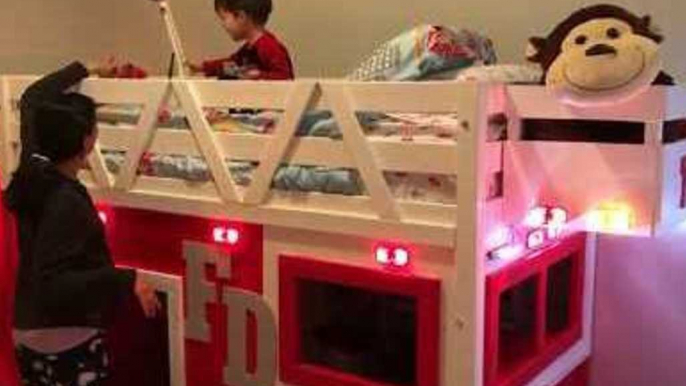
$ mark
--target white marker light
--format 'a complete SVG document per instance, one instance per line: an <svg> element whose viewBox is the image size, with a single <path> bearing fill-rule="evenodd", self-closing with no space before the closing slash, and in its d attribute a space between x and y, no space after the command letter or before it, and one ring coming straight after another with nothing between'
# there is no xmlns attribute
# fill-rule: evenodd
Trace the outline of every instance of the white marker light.
<svg viewBox="0 0 686 386"><path fill-rule="evenodd" d="M390 252L387 248L383 247L378 247L375 254L376 256L376 260L379 264L386 265L390 263Z"/></svg>
<svg viewBox="0 0 686 386"><path fill-rule="evenodd" d="M524 221L524 225L531 228L537 228L541 227L546 224L547 220L548 212L547 208L543 207L537 207L530 210L527 215Z"/></svg>
<svg viewBox="0 0 686 386"><path fill-rule="evenodd" d="M394 252L394 257L393 264L398 267L404 267L408 265L410 261L410 256L409 251L403 248L397 248Z"/></svg>

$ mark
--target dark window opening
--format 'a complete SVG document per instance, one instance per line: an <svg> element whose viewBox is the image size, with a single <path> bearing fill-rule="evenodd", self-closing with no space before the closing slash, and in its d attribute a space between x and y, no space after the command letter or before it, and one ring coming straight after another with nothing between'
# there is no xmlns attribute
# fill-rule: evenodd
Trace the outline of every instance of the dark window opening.
<svg viewBox="0 0 686 386"><path fill-rule="evenodd" d="M491 175L491 180L489 184L488 195L487 200L493 200L504 197L504 174L501 170Z"/></svg>
<svg viewBox="0 0 686 386"><path fill-rule="evenodd" d="M489 129L487 133L487 141L490 142L506 141L508 138L508 133L509 119L506 114L503 113L494 114L488 117L488 125Z"/></svg>
<svg viewBox="0 0 686 386"><path fill-rule="evenodd" d="M538 276L534 276L502 293L500 301L499 346L499 362L501 370L507 373L515 368L520 364L536 354L536 320Z"/></svg>
<svg viewBox="0 0 686 386"><path fill-rule="evenodd" d="M635 144L643 144L645 140L645 127L644 123L630 122L596 121L574 120L526 119L522 123L522 140L527 141L583 142L592 143Z"/></svg>
<svg viewBox="0 0 686 386"><path fill-rule="evenodd" d="M666 144L675 143L686 139L686 120L678 120L674 121L665 122L663 128L663 142Z"/></svg>
<svg viewBox="0 0 686 386"><path fill-rule="evenodd" d="M572 258L567 258L552 266L548 271L547 294L546 319L546 329L548 334L557 334L563 332L569 328L571 320L571 312L573 269L574 268Z"/></svg>
<svg viewBox="0 0 686 386"><path fill-rule="evenodd" d="M363 377L378 382L395 385L415 385L417 376L416 371L417 304L414 298L387 294L333 284L303 279L298 286L301 351L303 362Z"/></svg>

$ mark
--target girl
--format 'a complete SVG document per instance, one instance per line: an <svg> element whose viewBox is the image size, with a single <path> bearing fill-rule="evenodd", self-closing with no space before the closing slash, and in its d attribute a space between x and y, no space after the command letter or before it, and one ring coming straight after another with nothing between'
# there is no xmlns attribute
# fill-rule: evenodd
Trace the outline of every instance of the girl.
<svg viewBox="0 0 686 386"><path fill-rule="evenodd" d="M21 135L22 151L19 168L15 173L5 196L5 205L17 218L20 258L15 299L14 339L22 383L27 386L39 385L90 386L100 385L108 377L108 363L103 336L113 307L120 298L135 293L147 317L154 317L160 305L152 288L137 278L136 271L115 269L106 244L104 229L87 190L77 179L77 173L87 165L86 160L93 149L97 136L94 101L87 96L65 91L89 76L89 71L79 63L75 63L33 84L24 94L21 101Z"/></svg>

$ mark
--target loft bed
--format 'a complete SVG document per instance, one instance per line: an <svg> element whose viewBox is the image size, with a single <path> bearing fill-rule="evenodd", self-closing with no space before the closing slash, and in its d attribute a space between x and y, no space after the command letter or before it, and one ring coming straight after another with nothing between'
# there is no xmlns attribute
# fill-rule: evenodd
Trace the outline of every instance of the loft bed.
<svg viewBox="0 0 686 386"><path fill-rule="evenodd" d="M475 146L453 138L418 136L412 140L398 136L365 137L355 113L359 111L433 114L460 113L461 120L454 119L454 132L480 133L482 125L478 111L486 107L486 88L473 85L396 83L392 84L349 83L338 81L301 81L290 83L263 83L152 79L148 80L87 80L81 89L111 109L100 125L98 149L90 159L90 172L84 173L83 180L97 198L112 204L212 217L223 216L268 224L338 232L357 232L371 235L398 232L398 237L445 246L452 245L457 214L456 185L463 184L465 191L477 177L454 181L459 170L466 176L473 172L469 158ZM297 192L272 189L272 177L282 164L325 168L354 174L359 190L353 195ZM228 108L281 111L279 122L271 134L233 133L209 125L204 108ZM200 181L186 178L161 178L141 173L139 166L145 154L196 157L208 168ZM407 174L452 178L452 198L443 193L440 200L428 201L411 200L412 193L397 199L387 181ZM331 112L341 131L341 140L295 135L302 116L310 109ZM5 114L3 120L4 182L15 165L18 152L18 127L16 114ZM158 111L172 98L176 98L188 124L186 130L158 125ZM16 111L16 101L33 79L29 77L4 77L4 111ZM140 109L134 126L129 123L112 124L112 111L129 109L133 105ZM250 182L239 184L229 161L252 165ZM491 167L499 167L502 144L481 141L484 151L490 154ZM114 161L117 152L125 156Z"/></svg>
<svg viewBox="0 0 686 386"><path fill-rule="evenodd" d="M99 112L100 140L83 180L97 198L114 204L212 217L225 216L266 224L372 235L392 231L398 238L444 246L454 246L454 228L460 228L459 199L477 202L484 218L516 224L537 204L560 205L568 209L581 229L601 231L587 218L605 205L630 207L631 229L619 229L622 233L651 234L668 229L686 218L681 159L685 152L683 119L685 91L677 87L654 87L639 99L620 106L582 110L563 105L539 86L505 86L450 82L369 83L328 80L287 82L232 82L154 79L148 80L87 80L82 89L104 105ZM19 152L16 102L33 77L2 77L2 112L3 185L7 183ZM633 138L619 136L562 138L571 131L579 133L594 122L603 122L596 132L617 124L616 130L634 133ZM577 123L562 126L563 120Z"/></svg>
<svg viewBox="0 0 686 386"><path fill-rule="evenodd" d="M83 181L102 205L259 225L246 257L252 266L235 268L245 278L256 274L256 287L280 318L280 386L476 385L509 386L556 384L591 355L596 232L654 235L686 220L686 137L682 126L686 115L686 92L678 87L654 87L636 100L612 107L577 109L562 104L539 86L443 82L367 83L332 80L300 80L293 82L225 82L193 79L89 80L80 89L105 105L99 112L100 138ZM402 293L418 302L417 348L416 373L369 375L368 358L354 358L361 363L337 367L320 342L296 342L302 331L341 317L335 313L316 315L295 311L301 301L324 309L336 292L352 313L360 296L407 311L411 306L400 298L378 300L380 292ZM34 77L0 77L1 110L0 139L3 186L7 183L19 155L17 101ZM185 217L148 221L145 216L124 214L128 227L116 227L115 250L145 256L171 242L163 232L147 231ZM527 222L536 208L564 208L569 219L561 233L534 247L517 232L541 231ZM402 272L377 269L390 250L367 260L368 247L380 240L405 247L418 257ZM302 128L313 116L336 123L321 136ZM310 345L332 363L305 363L301 345ZM284 176L293 170L325 184L290 184ZM341 175L353 181L355 189L330 188ZM171 274L151 261L137 260L132 264ZM312 297L299 299L296 288L306 282ZM340 296L341 288L354 282L355 291ZM182 224L175 224L173 238L182 238ZM268 128L251 120L257 116L268 120ZM193 369L181 366L192 385ZM516 235L502 236L502 228L514 229ZM179 376L175 385L183 385L187 377ZM350 319L365 320L365 311Z"/></svg>

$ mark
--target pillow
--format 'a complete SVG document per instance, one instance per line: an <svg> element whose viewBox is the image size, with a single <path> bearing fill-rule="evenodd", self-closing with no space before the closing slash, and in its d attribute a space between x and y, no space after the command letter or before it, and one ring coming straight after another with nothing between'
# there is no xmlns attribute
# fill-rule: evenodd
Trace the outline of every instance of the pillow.
<svg viewBox="0 0 686 386"><path fill-rule="evenodd" d="M460 81L473 81L485 83L527 84L538 84L543 75L543 71L538 67L530 65L496 65L492 66L479 66L466 69L458 74L455 80Z"/></svg>
<svg viewBox="0 0 686 386"><path fill-rule="evenodd" d="M364 81L404 81L423 80L441 73L467 68L477 64L494 64L496 60L496 55L491 41L487 38L471 31L465 30L456 31L447 27L441 26L424 25L403 33L382 45L365 60L347 78L351 80Z"/></svg>

